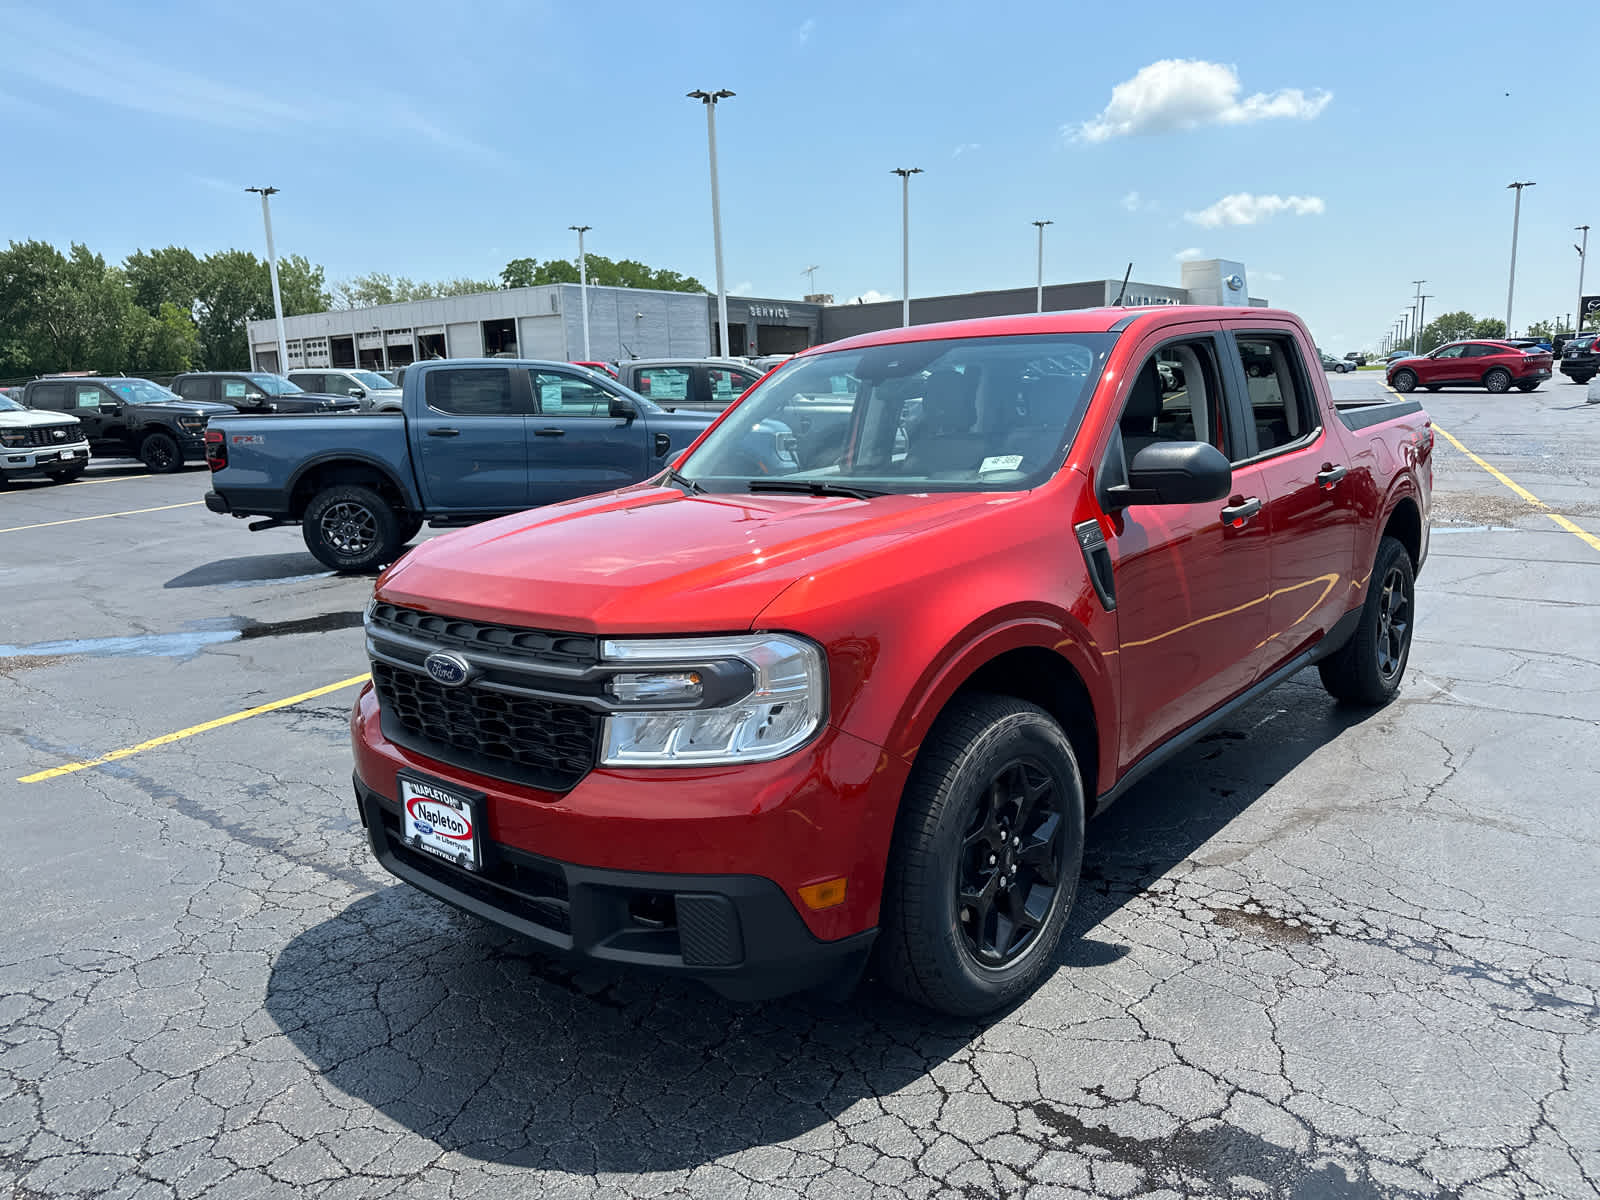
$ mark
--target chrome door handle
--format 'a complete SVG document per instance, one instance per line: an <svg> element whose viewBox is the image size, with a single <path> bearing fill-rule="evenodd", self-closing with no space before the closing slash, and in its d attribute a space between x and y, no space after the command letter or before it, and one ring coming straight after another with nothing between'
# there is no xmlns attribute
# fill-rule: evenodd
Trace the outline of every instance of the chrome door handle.
<svg viewBox="0 0 1600 1200"><path fill-rule="evenodd" d="M1221 518L1224 524L1236 528L1242 527L1261 512L1263 505L1259 498L1251 497L1221 510Z"/></svg>

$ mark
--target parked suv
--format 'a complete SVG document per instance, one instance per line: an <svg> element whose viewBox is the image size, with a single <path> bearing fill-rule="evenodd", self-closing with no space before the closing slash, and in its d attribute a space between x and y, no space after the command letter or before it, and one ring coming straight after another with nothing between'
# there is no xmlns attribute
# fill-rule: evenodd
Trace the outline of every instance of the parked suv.
<svg viewBox="0 0 1600 1200"><path fill-rule="evenodd" d="M80 423L74 418L32 412L0 391L0 483L32 475L45 475L57 482L66 482L82 474L86 468L90 457L90 449Z"/></svg>
<svg viewBox="0 0 1600 1200"><path fill-rule="evenodd" d="M1523 351L1502 340L1450 342L1423 356L1407 357L1391 363L1386 372L1387 381L1397 392L1408 393L1420 386L1434 392L1445 386L1482 387L1492 393L1504 393L1513 388L1530 393L1551 376L1552 356L1547 352Z"/></svg>
<svg viewBox="0 0 1600 1200"><path fill-rule="evenodd" d="M308 392L280 375L258 372L195 372L176 376L171 389L184 399L225 404L235 411L255 413L311 413L359 410L360 402L347 394L328 394Z"/></svg>
<svg viewBox="0 0 1600 1200"><path fill-rule="evenodd" d="M290 371L288 380L311 394L338 396L346 395L356 400L363 411L401 411L401 387L376 372L363 369L345 368L341 369L310 369Z"/></svg>
<svg viewBox="0 0 1600 1200"><path fill-rule="evenodd" d="M1585 384L1600 373L1600 355L1596 351L1597 335L1591 333L1572 338L1565 343L1559 370L1578 384Z"/></svg>
<svg viewBox="0 0 1600 1200"><path fill-rule="evenodd" d="M740 361L712 359L636 359L618 365L617 378L623 385L672 411L722 412L765 373Z"/></svg>
<svg viewBox="0 0 1600 1200"><path fill-rule="evenodd" d="M185 399L145 379L125 377L47 377L26 384L23 403L33 409L70 414L78 419L95 453L138 457L153 474L177 471L185 461L202 461L205 456L203 436L209 416L235 412L232 406Z"/></svg>

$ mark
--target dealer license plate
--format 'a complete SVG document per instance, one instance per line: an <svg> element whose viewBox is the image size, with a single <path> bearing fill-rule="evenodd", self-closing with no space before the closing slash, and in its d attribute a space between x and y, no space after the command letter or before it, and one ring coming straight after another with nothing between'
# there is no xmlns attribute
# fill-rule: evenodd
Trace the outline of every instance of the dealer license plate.
<svg viewBox="0 0 1600 1200"><path fill-rule="evenodd" d="M482 866L475 807L468 798L436 785L402 777L399 781L400 798L402 803L402 835L405 843L411 847L434 855L460 868L476 871Z"/></svg>

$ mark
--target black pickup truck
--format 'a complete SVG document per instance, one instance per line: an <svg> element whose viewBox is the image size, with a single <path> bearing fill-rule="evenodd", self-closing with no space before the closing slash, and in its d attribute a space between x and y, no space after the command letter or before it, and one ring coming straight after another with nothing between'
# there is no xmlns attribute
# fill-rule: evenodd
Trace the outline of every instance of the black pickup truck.
<svg viewBox="0 0 1600 1200"><path fill-rule="evenodd" d="M26 408L70 414L78 419L95 454L138 457L150 472L160 474L178 470L185 461L201 461L205 456L203 436L209 417L238 411L230 405L187 400L145 379L122 377L48 377L27 383L22 399Z"/></svg>

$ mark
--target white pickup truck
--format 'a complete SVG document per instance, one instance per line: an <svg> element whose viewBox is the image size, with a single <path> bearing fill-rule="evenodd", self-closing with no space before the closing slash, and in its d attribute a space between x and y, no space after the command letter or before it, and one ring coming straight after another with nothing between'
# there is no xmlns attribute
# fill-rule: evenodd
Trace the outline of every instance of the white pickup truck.
<svg viewBox="0 0 1600 1200"><path fill-rule="evenodd" d="M0 482L30 476L46 476L58 482L66 482L79 476L86 470L90 457L90 447L78 419L72 416L30 410L0 392Z"/></svg>

